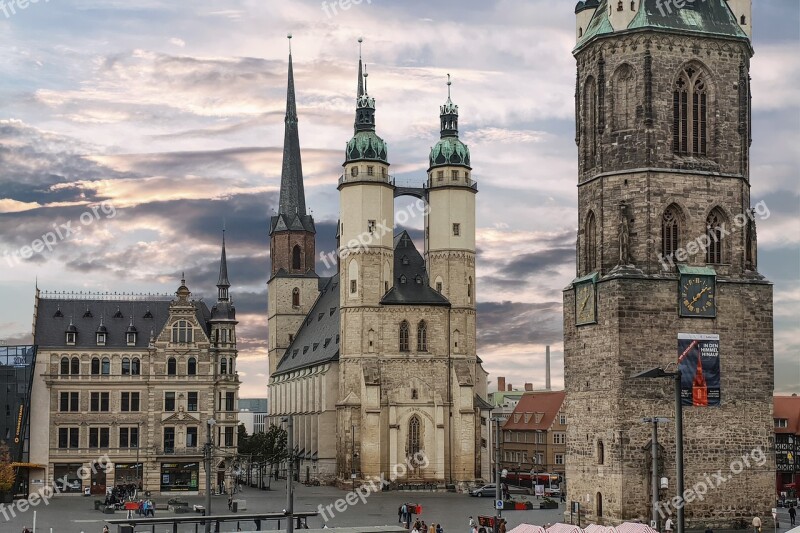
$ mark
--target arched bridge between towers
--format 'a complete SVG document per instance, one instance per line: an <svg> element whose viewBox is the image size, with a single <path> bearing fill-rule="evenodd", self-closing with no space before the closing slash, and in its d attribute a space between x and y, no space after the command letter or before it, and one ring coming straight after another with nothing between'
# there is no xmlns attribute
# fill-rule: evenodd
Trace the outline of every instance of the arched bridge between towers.
<svg viewBox="0 0 800 533"><path fill-rule="evenodd" d="M395 178L393 182L395 186L394 193L394 199L403 196L411 196L427 202L428 200L427 194L428 192L424 185L425 180L418 180L413 178L407 179L399 179Z"/></svg>

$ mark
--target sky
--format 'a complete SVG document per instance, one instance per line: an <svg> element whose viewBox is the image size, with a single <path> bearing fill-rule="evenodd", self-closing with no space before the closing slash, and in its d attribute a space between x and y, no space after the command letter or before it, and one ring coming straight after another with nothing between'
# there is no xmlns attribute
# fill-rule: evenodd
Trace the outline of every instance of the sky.
<svg viewBox="0 0 800 533"><path fill-rule="evenodd" d="M438 108L447 97L446 75L452 75L452 100L459 105L461 138L470 146L477 196L477 249L478 352L494 383L498 375L520 388L526 381L543 388L545 345L553 347L553 386L563 387L562 291L574 277L577 218L577 152L574 140L574 1L531 0L483 1L366 0L349 2L234 0L29 0L0 0L0 296L0 339L9 344L30 342L35 284L42 290L175 293L183 271L195 297L214 302L223 220L225 225L231 292L237 308L241 397L266 397L267 367L266 283L270 266L267 222L277 205L282 152L288 51L287 33L291 33L306 199L317 224L317 252L333 251L338 207L337 184L346 143L352 136L359 36L369 77L369 92L377 101L377 132L388 142L391 171L400 181L423 182L430 148L438 139ZM754 1L754 56L751 69L753 98L752 203L768 204L771 217L758 223L759 269L774 285L776 393L800 392L800 188L798 184L800 133L800 4L792 0ZM14 259L20 248L63 225L76 229L25 261ZM421 217L409 221L410 230L422 228ZM319 274L332 273L319 263Z"/></svg>

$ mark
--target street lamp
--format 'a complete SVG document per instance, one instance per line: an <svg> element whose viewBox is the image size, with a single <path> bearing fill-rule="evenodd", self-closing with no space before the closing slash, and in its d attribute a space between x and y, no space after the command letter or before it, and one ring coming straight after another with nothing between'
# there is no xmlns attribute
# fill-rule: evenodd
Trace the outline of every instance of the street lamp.
<svg viewBox="0 0 800 533"><path fill-rule="evenodd" d="M205 515L210 517L211 511L211 480L212 458L212 434L213 426L217 423L213 417L207 420L208 427L207 434L207 439L205 447L206 490L206 508ZM205 520L205 529L206 533L210 533L211 529L211 524L210 520Z"/></svg>
<svg viewBox="0 0 800 533"><path fill-rule="evenodd" d="M676 481L678 501L682 502L684 489L683 454L683 419L681 395L681 371L679 367L673 372L668 372L661 368L656 367L632 376L634 379L645 378L651 379L660 378L673 378L674 382L674 389L676 420ZM677 533L684 533L684 508L682 504L677 507Z"/></svg>

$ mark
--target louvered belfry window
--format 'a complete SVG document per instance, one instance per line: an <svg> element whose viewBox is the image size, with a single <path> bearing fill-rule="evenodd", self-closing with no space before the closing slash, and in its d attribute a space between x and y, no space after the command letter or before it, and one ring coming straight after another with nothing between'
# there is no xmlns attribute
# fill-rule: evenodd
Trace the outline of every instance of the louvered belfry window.
<svg viewBox="0 0 800 533"><path fill-rule="evenodd" d="M673 152L680 155L699 155L703 156L707 154L708 134L707 114L708 100L708 94L704 74L698 68L688 67L683 70L675 84L673 95Z"/></svg>

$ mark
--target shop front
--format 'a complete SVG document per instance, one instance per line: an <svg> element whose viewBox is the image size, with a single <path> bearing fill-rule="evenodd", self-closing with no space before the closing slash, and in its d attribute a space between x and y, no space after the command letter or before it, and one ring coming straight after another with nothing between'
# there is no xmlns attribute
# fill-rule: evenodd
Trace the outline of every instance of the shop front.
<svg viewBox="0 0 800 533"><path fill-rule="evenodd" d="M57 490L62 493L82 493L82 481L80 474L84 466L83 463L55 463L53 466L54 484Z"/></svg>
<svg viewBox="0 0 800 533"><path fill-rule="evenodd" d="M142 489L143 469L143 463L116 463L114 467L114 487L120 487L120 486L128 488L132 486L139 489Z"/></svg>
<svg viewBox="0 0 800 533"><path fill-rule="evenodd" d="M198 491L199 483L199 462L188 462L186 463L161 463L161 478L160 489L162 493L167 492L194 492Z"/></svg>

